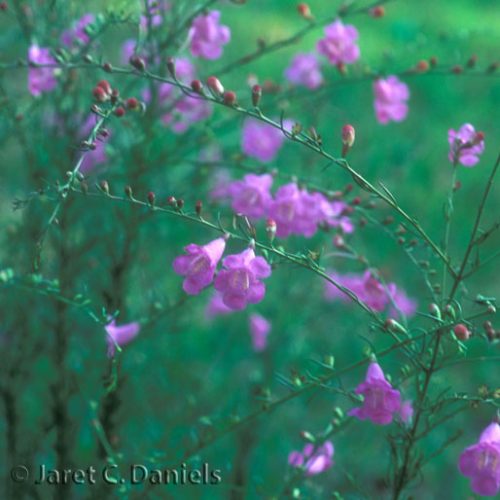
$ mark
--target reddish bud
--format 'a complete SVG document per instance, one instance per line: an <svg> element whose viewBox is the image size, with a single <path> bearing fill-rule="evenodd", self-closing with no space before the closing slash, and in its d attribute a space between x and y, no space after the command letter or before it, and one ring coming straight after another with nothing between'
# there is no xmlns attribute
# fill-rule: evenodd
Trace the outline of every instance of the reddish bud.
<svg viewBox="0 0 500 500"><path fill-rule="evenodd" d="M390 216L387 216L382 222L383 225L391 225L394 221L394 217Z"/></svg>
<svg viewBox="0 0 500 500"><path fill-rule="evenodd" d="M126 113L125 109L122 107L120 106L116 108L114 112L115 115L120 118L124 116Z"/></svg>
<svg viewBox="0 0 500 500"><path fill-rule="evenodd" d="M139 106L139 102L137 98L133 97L126 99L126 107L131 110L134 110L138 108Z"/></svg>
<svg viewBox="0 0 500 500"><path fill-rule="evenodd" d="M177 208L181 211L184 206L184 200L182 199L178 199L176 203Z"/></svg>
<svg viewBox="0 0 500 500"><path fill-rule="evenodd" d="M110 96L105 91L102 87L98 86L97 86L93 89L92 94L96 101L100 102L104 102L108 100Z"/></svg>
<svg viewBox="0 0 500 500"><path fill-rule="evenodd" d="M478 131L475 136L472 143L474 145L476 145L480 143L484 140L485 136L484 132L480 131Z"/></svg>
<svg viewBox="0 0 500 500"><path fill-rule="evenodd" d="M202 201L200 200L198 200L195 205L195 211L198 216L201 216L203 205Z"/></svg>
<svg viewBox="0 0 500 500"><path fill-rule="evenodd" d="M486 73L493 73L497 71L497 70L500 66L500 62L492 62L488 67L486 71L488 72Z"/></svg>
<svg viewBox="0 0 500 500"><path fill-rule="evenodd" d="M150 191L147 195L147 199L150 205L154 205L156 197L154 192Z"/></svg>
<svg viewBox="0 0 500 500"><path fill-rule="evenodd" d="M266 232L271 243L272 243L275 237L276 233L277 227L276 223L274 219L268 218L266 222Z"/></svg>
<svg viewBox="0 0 500 500"><path fill-rule="evenodd" d="M462 186L462 185L461 181L457 180L454 185L453 188L453 192L457 192Z"/></svg>
<svg viewBox="0 0 500 500"><path fill-rule="evenodd" d="M371 17L375 18L379 18L384 17L385 14L385 10L383 6L379 5L374 7L369 11Z"/></svg>
<svg viewBox="0 0 500 500"><path fill-rule="evenodd" d="M338 234L334 236L333 240L333 244L335 247L340 249L345 248L345 241L343 237L339 234Z"/></svg>
<svg viewBox="0 0 500 500"><path fill-rule="evenodd" d="M309 5L306 3L301 3L297 6L297 10L300 15L305 19L309 20L313 19L313 18Z"/></svg>
<svg viewBox="0 0 500 500"><path fill-rule="evenodd" d="M112 65L108 62L104 62L106 63L103 63L102 67L105 72L111 73L113 70Z"/></svg>
<svg viewBox="0 0 500 500"><path fill-rule="evenodd" d="M96 87L99 87L103 89L105 93L110 95L112 91L112 88L110 84L107 80L103 79L105 80L101 80L97 83Z"/></svg>
<svg viewBox="0 0 500 500"><path fill-rule="evenodd" d="M223 96L223 103L229 106L234 106L236 103L236 96L235 92L231 91L226 91Z"/></svg>
<svg viewBox="0 0 500 500"><path fill-rule="evenodd" d="M471 55L466 64L466 67L470 69L474 68L477 62L477 56L478 55L474 54L472 55Z"/></svg>
<svg viewBox="0 0 500 500"><path fill-rule="evenodd" d="M430 67L430 66L429 62L425 60L420 60L415 67L415 71L418 73L424 73L428 71Z"/></svg>
<svg viewBox="0 0 500 500"><path fill-rule="evenodd" d="M343 126L342 131L342 141L343 145L342 152L342 156L344 157L350 149L354 143L355 139L355 130L353 126L348 124Z"/></svg>
<svg viewBox="0 0 500 500"><path fill-rule="evenodd" d="M361 198L358 196L356 196L351 202L351 204L355 206L360 205L361 201Z"/></svg>
<svg viewBox="0 0 500 500"><path fill-rule="evenodd" d="M451 68L451 72L454 74L460 74L464 71L463 70L462 66L458 65L456 65Z"/></svg>
<svg viewBox="0 0 500 500"><path fill-rule="evenodd" d="M350 183L346 185L344 189L344 193L348 193L352 191L354 187L353 184Z"/></svg>
<svg viewBox="0 0 500 500"><path fill-rule="evenodd" d="M252 103L254 107L258 107L259 105L262 94L262 87L257 84L252 87Z"/></svg>
<svg viewBox="0 0 500 500"><path fill-rule="evenodd" d="M129 185L125 186L124 191L125 195L130 199L133 199L133 194L131 186L127 186Z"/></svg>
<svg viewBox="0 0 500 500"><path fill-rule="evenodd" d="M201 94L203 89L203 85L201 81L199 80L193 80L191 83L191 87L194 92Z"/></svg>
<svg viewBox="0 0 500 500"><path fill-rule="evenodd" d="M221 96L224 92L224 88L219 79L214 76L210 76L207 80L207 85L213 94L213 95L217 97Z"/></svg>
<svg viewBox="0 0 500 500"><path fill-rule="evenodd" d="M6 2L0 2L0 10L2 11L6 11L8 8L8 6Z"/></svg>
<svg viewBox="0 0 500 500"><path fill-rule="evenodd" d="M347 74L347 66L342 62L338 62L336 66L339 73L344 76L345 75Z"/></svg>
<svg viewBox="0 0 500 500"><path fill-rule="evenodd" d="M177 206L177 201L175 197L173 196L169 196L167 199L167 204L171 206Z"/></svg>
<svg viewBox="0 0 500 500"><path fill-rule="evenodd" d="M466 325L462 324L457 324L454 328L454 332L457 338L460 340L465 341L463 340L468 340L471 334L469 330Z"/></svg>
<svg viewBox="0 0 500 500"><path fill-rule="evenodd" d="M146 67L146 64L144 59L139 56L135 54L130 57L129 62L131 66L140 71L144 71Z"/></svg>
<svg viewBox="0 0 500 500"><path fill-rule="evenodd" d="M438 61L437 57L433 56L429 59L430 66L433 68L437 66L438 62Z"/></svg>

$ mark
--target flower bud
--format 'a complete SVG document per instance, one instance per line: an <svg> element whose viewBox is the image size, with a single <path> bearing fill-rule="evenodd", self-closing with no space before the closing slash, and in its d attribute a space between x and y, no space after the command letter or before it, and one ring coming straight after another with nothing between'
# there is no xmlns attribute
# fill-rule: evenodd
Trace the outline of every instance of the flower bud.
<svg viewBox="0 0 500 500"><path fill-rule="evenodd" d="M203 206L203 204L201 200L198 200L195 205L195 211L198 216L201 217L202 210Z"/></svg>
<svg viewBox="0 0 500 500"><path fill-rule="evenodd" d="M277 227L276 223L273 219L269 218L268 218L266 222L266 231L270 242L272 243L274 240L276 233Z"/></svg>
<svg viewBox="0 0 500 500"><path fill-rule="evenodd" d="M462 73L463 71L463 67L459 65L456 65L452 67L451 70L452 73L457 75Z"/></svg>
<svg viewBox="0 0 500 500"><path fill-rule="evenodd" d="M207 80L207 85L214 96L215 97L220 97L224 92L224 88L219 79L214 76L210 76Z"/></svg>
<svg viewBox="0 0 500 500"><path fill-rule="evenodd" d="M105 62L104 64L103 62L102 69L106 72L111 73L113 70L111 63L107 62Z"/></svg>
<svg viewBox="0 0 500 500"><path fill-rule="evenodd" d="M198 79L191 81L191 87L193 91L199 94L201 94L203 89L203 85L200 80L196 80Z"/></svg>
<svg viewBox="0 0 500 500"><path fill-rule="evenodd" d="M151 206L154 206L156 197L154 192L150 191L147 196L148 201Z"/></svg>
<svg viewBox="0 0 500 500"><path fill-rule="evenodd" d="M380 18L384 16L385 14L385 10L383 6L379 5L370 9L369 12L370 16L374 18Z"/></svg>
<svg viewBox="0 0 500 500"><path fill-rule="evenodd" d="M430 305L429 303L428 309L431 315L437 318L437 319L441 320L441 312L437 304L433 303L431 303Z"/></svg>
<svg viewBox="0 0 500 500"><path fill-rule="evenodd" d="M234 106L236 103L236 96L235 92L231 91L226 91L223 96L223 103L229 106Z"/></svg>
<svg viewBox="0 0 500 500"><path fill-rule="evenodd" d="M312 20L313 18L309 5L306 3L301 3L297 6L297 10L301 17L308 20Z"/></svg>
<svg viewBox="0 0 500 500"><path fill-rule="evenodd" d="M135 54L130 57L129 62L131 66L140 71L144 71L146 67L146 64L144 59L139 56Z"/></svg>
<svg viewBox="0 0 500 500"><path fill-rule="evenodd" d="M124 192L128 199L133 199L133 192L131 186L127 185L124 189Z"/></svg>
<svg viewBox="0 0 500 500"><path fill-rule="evenodd" d="M177 201L175 197L173 196L169 196L167 199L167 204L171 206L176 207L177 205Z"/></svg>
<svg viewBox="0 0 500 500"><path fill-rule="evenodd" d="M416 65L415 67L415 71L418 73L424 73L428 71L430 67L430 65L428 61L424 60L420 60Z"/></svg>
<svg viewBox="0 0 500 500"><path fill-rule="evenodd" d="M133 97L126 99L126 107L131 110L133 110L138 109L139 105L139 102L137 98Z"/></svg>
<svg viewBox="0 0 500 500"><path fill-rule="evenodd" d="M347 153L350 149L354 143L355 139L355 128L351 125L348 124L343 126L342 131L342 141L343 145L342 152L342 156L345 157Z"/></svg>
<svg viewBox="0 0 500 500"><path fill-rule="evenodd" d="M341 249L345 248L345 242L343 237L339 234L338 234L334 236L333 240L333 244L336 248Z"/></svg>
<svg viewBox="0 0 500 500"><path fill-rule="evenodd" d="M109 185L107 181L106 180L102 180L99 184L100 189L106 194L109 194Z"/></svg>
<svg viewBox="0 0 500 500"><path fill-rule="evenodd" d="M454 332L456 336L458 339L463 341L468 340L471 334L467 326L461 323L462 324L457 324L454 328Z"/></svg>
<svg viewBox="0 0 500 500"><path fill-rule="evenodd" d="M176 207L181 211L184 206L184 200L182 199L178 199L176 203Z"/></svg>
<svg viewBox="0 0 500 500"><path fill-rule="evenodd" d="M92 93L95 100L99 102L103 102L107 101L110 97L101 86L97 86L93 89Z"/></svg>
<svg viewBox="0 0 500 500"><path fill-rule="evenodd" d="M407 330L399 323L395 320L391 318L389 318L385 321L384 325L387 330L392 332L399 333L407 333Z"/></svg>
<svg viewBox="0 0 500 500"><path fill-rule="evenodd" d="M172 57L168 57L166 61L166 63L167 69L170 75L174 80L177 79L176 74L175 59Z"/></svg>
<svg viewBox="0 0 500 500"><path fill-rule="evenodd" d="M254 107L258 107L259 105L262 94L262 87L257 84L252 87L252 103Z"/></svg>
<svg viewBox="0 0 500 500"><path fill-rule="evenodd" d="M302 439L303 439L312 443L316 442L314 437L310 432L306 431L301 431L300 435Z"/></svg>
<svg viewBox="0 0 500 500"><path fill-rule="evenodd" d="M122 107L120 106L116 108L114 112L115 115L120 118L124 116L126 113L125 109Z"/></svg>
<svg viewBox="0 0 500 500"><path fill-rule="evenodd" d="M477 62L477 56L478 55L474 54L472 55L471 55L466 64L466 67L470 69L474 68Z"/></svg>

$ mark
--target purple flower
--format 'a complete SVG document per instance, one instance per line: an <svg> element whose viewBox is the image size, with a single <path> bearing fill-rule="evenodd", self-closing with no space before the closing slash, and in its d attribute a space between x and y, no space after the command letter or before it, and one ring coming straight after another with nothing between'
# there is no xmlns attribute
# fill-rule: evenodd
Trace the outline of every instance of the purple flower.
<svg viewBox="0 0 500 500"><path fill-rule="evenodd" d="M107 333L108 357L113 357L116 349L116 345L120 346L120 347L130 342L136 337L140 330L140 325L137 321L119 326L116 326L114 319L109 324L104 327Z"/></svg>
<svg viewBox="0 0 500 500"><path fill-rule="evenodd" d="M223 200L230 199L230 189L232 178L229 170L225 168L217 168L211 178L211 182L212 186L209 193L209 197L211 201L215 202Z"/></svg>
<svg viewBox="0 0 500 500"><path fill-rule="evenodd" d="M264 123L252 118L247 118L243 126L241 147L244 153L249 156L257 159L262 162L266 163L273 160L283 144L285 137L282 131L268 124ZM284 128L289 128L290 123L286 123Z"/></svg>
<svg viewBox="0 0 500 500"><path fill-rule="evenodd" d="M461 473L465 476L471 478L471 489L476 493L483 496L496 496L500 490L500 425L494 422L485 428L480 437L479 442L465 449L460 456L458 466Z"/></svg>
<svg viewBox="0 0 500 500"><path fill-rule="evenodd" d="M305 86L310 89L314 89L320 86L324 80L320 68L319 61L315 54L309 53L302 53L295 55L290 65L285 71L285 76L292 84Z"/></svg>
<svg viewBox="0 0 500 500"><path fill-rule="evenodd" d="M185 292L191 295L196 295L200 293L202 289L206 287L212 282L216 267L224 252L226 243L225 238L219 238L203 246L192 244L186 246L185 250L188 255L179 256L174 259L173 266L174 271L178 274L186 277L183 283L183 288Z"/></svg>
<svg viewBox="0 0 500 500"><path fill-rule="evenodd" d="M326 441L315 450L315 446L311 443L306 444L302 452L296 451L291 452L288 457L288 463L293 467L303 467L307 476L310 476L322 473L333 465L334 446L330 441Z"/></svg>
<svg viewBox="0 0 500 500"><path fill-rule="evenodd" d="M163 21L163 17L162 13L170 9L170 3L164 0L147 0L147 8L150 19L148 19L148 15L144 14L140 16L140 28L145 31L147 31L149 23L153 29L161 25Z"/></svg>
<svg viewBox="0 0 500 500"><path fill-rule="evenodd" d="M270 191L273 181L271 174L256 175L252 174L248 174L241 180L232 182L229 186L228 191L232 199L232 207L235 212L240 213L246 216L257 218L265 216L272 198Z"/></svg>
<svg viewBox="0 0 500 500"><path fill-rule="evenodd" d="M50 92L56 87L57 81L54 75L54 68L45 67L43 68L29 67L28 74L28 88L30 93L35 97L39 96L44 92ZM38 47L36 44L29 47L28 58L29 62L43 65L46 64L56 64L55 59L50 54L50 49Z"/></svg>
<svg viewBox="0 0 500 500"><path fill-rule="evenodd" d="M464 166L471 167L475 165L479 160L479 155L484 152L485 144L481 133L476 133L476 132L472 124L466 123L457 131L450 129L448 133L448 140L450 147L448 159L453 163L458 162Z"/></svg>
<svg viewBox="0 0 500 500"><path fill-rule="evenodd" d="M82 16L75 24L72 28L64 31L61 36L61 42L65 45L69 47L73 45L78 43L86 45L91 41L86 29L90 25L95 21L95 16L91 13L87 13Z"/></svg>
<svg viewBox="0 0 500 500"><path fill-rule="evenodd" d="M373 87L375 97L374 106L378 122L382 124L387 124L390 120L398 122L405 120L408 111L408 106L406 102L409 98L409 90L407 85L399 80L397 77L392 75L384 79L379 79L374 82Z"/></svg>
<svg viewBox="0 0 500 500"><path fill-rule="evenodd" d="M235 311L224 304L222 295L219 292L215 292L212 296L207 306L205 311L205 315L207 319L212 319L217 316L222 315L226 315Z"/></svg>
<svg viewBox="0 0 500 500"><path fill-rule="evenodd" d="M220 16L220 11L211 11L207 14L196 17L193 22L189 32L190 46L191 52L193 56L211 60L220 58L223 50L223 46L229 42L231 37L231 33L229 27L219 24Z"/></svg>
<svg viewBox="0 0 500 500"><path fill-rule="evenodd" d="M256 257L253 249L249 248L238 254L230 255L224 258L223 263L225 269L219 272L214 283L215 289L221 292L223 296L223 303L233 310L241 310L245 308L248 303L255 304L263 300L265 293L265 285L259 280L269 277L271 273L271 268L265 259L261 256Z"/></svg>
<svg viewBox="0 0 500 500"><path fill-rule="evenodd" d="M324 223L331 227L340 227L344 233L352 233L354 230L354 226L350 218L342 214L348 209L347 204L342 201L336 200L332 201L328 200L325 196L320 193L313 193L313 196L316 201L318 212L318 223Z"/></svg>
<svg viewBox="0 0 500 500"><path fill-rule="evenodd" d="M126 65L128 65L130 59L135 52L137 44L137 41L134 39L127 39L122 45L121 50L121 54L120 61L121 59L121 64Z"/></svg>
<svg viewBox="0 0 500 500"><path fill-rule="evenodd" d="M393 418L393 414L400 411L401 405L401 396L399 391L392 388L391 384L386 380L383 371L378 363L372 362L368 369L365 381L356 388L355 392L364 396L363 406L351 409L348 413L350 416L354 416L361 420L370 419L374 424L385 425L390 424Z"/></svg>
<svg viewBox="0 0 500 500"><path fill-rule="evenodd" d="M267 343L267 337L271 329L271 323L262 316L258 314L251 314L249 318L250 332L252 340L252 345L255 352L260 352L266 349Z"/></svg>
<svg viewBox="0 0 500 500"><path fill-rule="evenodd" d="M344 25L341 20L338 20L324 28L324 32L326 36L318 42L317 47L318 52L326 56L331 64L353 63L360 58L360 50L357 44L358 32L354 26L350 25Z"/></svg>

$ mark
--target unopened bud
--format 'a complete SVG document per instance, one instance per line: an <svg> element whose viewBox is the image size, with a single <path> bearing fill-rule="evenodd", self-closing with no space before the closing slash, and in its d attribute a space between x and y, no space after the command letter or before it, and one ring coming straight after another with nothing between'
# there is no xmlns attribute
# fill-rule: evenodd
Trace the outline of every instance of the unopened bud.
<svg viewBox="0 0 500 500"><path fill-rule="evenodd" d="M374 18L380 18L384 16L385 14L385 10L383 6L379 5L378 5L369 10L370 16Z"/></svg>
<svg viewBox="0 0 500 500"><path fill-rule="evenodd" d="M343 145L342 152L342 156L344 157L350 149L354 143L355 139L355 128L351 125L348 124L343 126L342 131L342 141Z"/></svg>
<svg viewBox="0 0 500 500"><path fill-rule="evenodd" d="M461 323L456 325L453 330L455 334L458 339L464 341L464 340L468 340L471 334L471 333L467 327L467 326Z"/></svg>
<svg viewBox="0 0 500 500"><path fill-rule="evenodd" d="M337 248L341 249L345 248L345 242L343 237L339 234L338 234L334 236L333 241L333 245Z"/></svg>
<svg viewBox="0 0 500 500"><path fill-rule="evenodd" d="M223 103L229 106L234 106L236 103L236 96L235 92L231 91L226 91L223 96Z"/></svg>
<svg viewBox="0 0 500 500"><path fill-rule="evenodd" d="M176 203L177 208L181 211L184 206L184 200L182 199L178 199Z"/></svg>
<svg viewBox="0 0 500 500"><path fill-rule="evenodd" d="M456 319L456 313L454 308L451 304L447 304L444 308L443 311L444 315L454 320Z"/></svg>
<svg viewBox="0 0 500 500"><path fill-rule="evenodd" d="M254 107L258 107L259 105L262 94L262 87L257 84L252 87L252 103Z"/></svg>
<svg viewBox="0 0 500 500"><path fill-rule="evenodd" d="M203 206L203 204L201 200L198 200L195 205L195 211L198 216L201 217L202 210Z"/></svg>
<svg viewBox="0 0 500 500"><path fill-rule="evenodd" d="M437 318L437 319L441 320L441 312L437 304L433 303L431 303L430 305L429 303L428 309L431 315Z"/></svg>
<svg viewBox="0 0 500 500"><path fill-rule="evenodd" d="M134 68L140 71L144 71L146 67L146 64L144 59L139 56L135 54L130 57L129 62Z"/></svg>
<svg viewBox="0 0 500 500"><path fill-rule="evenodd" d="M462 73L463 71L463 67L459 65L456 65L452 67L451 70L452 73L457 75Z"/></svg>
<svg viewBox="0 0 500 500"><path fill-rule="evenodd" d="M111 95L107 94L103 88L99 86L97 86L93 89L92 94L96 101L100 102L104 102L108 100L109 100L110 96Z"/></svg>
<svg viewBox="0 0 500 500"><path fill-rule="evenodd" d="M109 185L107 181L106 180L102 180L99 184L100 189L106 194L109 194Z"/></svg>
<svg viewBox="0 0 500 500"><path fill-rule="evenodd" d="M105 72L111 73L113 70L111 63L107 62L103 63L102 67Z"/></svg>
<svg viewBox="0 0 500 500"><path fill-rule="evenodd" d="M430 67L429 62L425 60L422 60L418 62L415 67L415 71L418 73L424 73L428 71Z"/></svg>
<svg viewBox="0 0 500 500"><path fill-rule="evenodd" d="M199 80L193 80L191 83L191 87L193 91L199 94L201 94L203 89L203 85L201 81Z"/></svg>
<svg viewBox="0 0 500 500"><path fill-rule="evenodd" d="M127 185L124 189L124 192L128 199L133 199L133 192L131 186Z"/></svg>
<svg viewBox="0 0 500 500"><path fill-rule="evenodd" d="M150 191L147 196L148 201L151 206L154 206L156 197L154 192Z"/></svg>
<svg viewBox="0 0 500 500"><path fill-rule="evenodd" d="M297 7L298 12L303 18L308 20L312 20L313 18L310 7L307 3L300 3Z"/></svg>
<svg viewBox="0 0 500 500"><path fill-rule="evenodd" d="M399 323L395 320L391 318L388 318L385 322L384 324L386 329L393 332L398 333L407 333L407 330Z"/></svg>
<svg viewBox="0 0 500 500"><path fill-rule="evenodd" d="M478 55L474 54L472 55L471 55L466 64L466 67L470 69L474 68L477 62L477 56Z"/></svg>
<svg viewBox="0 0 500 500"><path fill-rule="evenodd" d="M126 107L131 110L134 110L139 108L139 102L137 98L133 97L126 99Z"/></svg>
<svg viewBox="0 0 500 500"><path fill-rule="evenodd" d="M268 218L266 222L266 232L268 236L269 241L272 243L274 240L276 234L277 226L277 225L274 219Z"/></svg>
<svg viewBox="0 0 500 500"><path fill-rule="evenodd" d="M224 92L224 88L219 79L214 76L210 76L207 80L207 85L212 93L215 97L220 97Z"/></svg>
<svg viewBox="0 0 500 500"><path fill-rule="evenodd" d="M300 434L301 438L312 443L316 442L314 437L310 432L306 431L301 431Z"/></svg>
<svg viewBox="0 0 500 500"><path fill-rule="evenodd" d="M176 207L177 205L177 201L175 197L173 196L169 196L167 199L167 204L171 206Z"/></svg>
<svg viewBox="0 0 500 500"><path fill-rule="evenodd" d="M429 59L430 66L433 68L437 67L438 61L437 57L433 56Z"/></svg>
<svg viewBox="0 0 500 500"><path fill-rule="evenodd" d="M120 106L116 108L114 112L115 115L120 118L124 116L126 113L125 109L122 107Z"/></svg>

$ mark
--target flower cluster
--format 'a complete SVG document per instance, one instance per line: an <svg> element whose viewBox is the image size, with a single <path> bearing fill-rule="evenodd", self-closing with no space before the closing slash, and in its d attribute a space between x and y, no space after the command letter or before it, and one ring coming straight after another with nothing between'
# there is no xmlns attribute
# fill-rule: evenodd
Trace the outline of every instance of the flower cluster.
<svg viewBox="0 0 500 500"><path fill-rule="evenodd" d="M311 443L306 444L302 452L296 451L291 452L288 457L288 463L293 467L304 469L306 476L310 476L319 474L330 468L333 464L334 446L330 441L325 441L321 446L316 447Z"/></svg>
<svg viewBox="0 0 500 500"><path fill-rule="evenodd" d="M380 281L378 281L371 271L367 270L362 274L349 274L341 275L331 271L329 275L333 280L351 291L363 302L375 311L380 312L384 311L387 306L390 306L389 316L396 316L399 311L405 315L410 316L415 313L417 305L415 301L407 296L404 291L398 288L395 283L390 283L384 286ZM348 296L331 283L326 281L325 288L325 298L329 300L348 300Z"/></svg>
<svg viewBox="0 0 500 500"><path fill-rule="evenodd" d="M317 192L310 192L305 189L301 189L295 182L280 186L273 197L271 190L273 179L271 175L267 174L260 175L248 174L241 180L231 182L225 188L218 186L216 191L223 194L230 199L232 207L236 212L254 219L265 217L272 219L276 225L276 235L281 238L285 238L293 234L301 235L309 238L313 236L321 225L341 228L344 232L349 233L355 229L346 213L351 209L345 203L339 200L329 201L326 196Z"/></svg>
<svg viewBox="0 0 500 500"><path fill-rule="evenodd" d="M74 45L86 45L90 43L90 38L88 32L89 27L94 23L95 19L94 14L90 13L85 13L71 28L64 31L61 36L61 42L68 47L72 47Z"/></svg>
<svg viewBox="0 0 500 500"><path fill-rule="evenodd" d="M55 89L57 82L54 72L54 68L48 67L36 67L37 64L41 65L56 64L55 59L51 56L49 48L40 47L36 45L32 45L29 49L28 56L28 62L34 64L29 67L28 76L28 89L31 94L36 97L45 92L49 92Z"/></svg>
<svg viewBox="0 0 500 500"><path fill-rule="evenodd" d="M390 121L394 121L398 122L402 121L406 118L408 111L408 106L406 102L409 98L409 90L407 85L399 80L396 76L392 75L384 79L379 79L374 82L373 89L375 98L374 105L376 116L379 123L386 124Z"/></svg>
<svg viewBox="0 0 500 500"><path fill-rule="evenodd" d="M205 15L201 15L195 18L192 24L189 32L190 46L191 53L194 57L198 57L211 60L217 59L221 57L223 50L223 46L230 42L231 34L229 27L220 24L220 11L210 11Z"/></svg>
<svg viewBox="0 0 500 500"><path fill-rule="evenodd" d="M466 123L457 131L450 129L448 133L448 140L450 147L448 159L453 163L459 163L467 167L472 167L478 163L479 157L484 151L485 146L484 141L484 135L480 132L476 132L474 126L468 123Z"/></svg>
<svg viewBox="0 0 500 500"><path fill-rule="evenodd" d="M203 246L192 244L185 247L186 255L178 256L173 263L173 268L176 273L185 277L183 288L189 295L197 295L214 281L214 287L220 294L223 305L232 310L243 310L247 304L255 304L263 300L265 293L265 286L261 280L270 276L272 269L263 257L255 256L253 248L248 248L239 254L230 255L224 258L222 262L223 268L214 279L216 268L224 253L226 242L225 238L219 238ZM214 311L220 308L220 303Z"/></svg>
<svg viewBox="0 0 500 500"><path fill-rule="evenodd" d="M319 58L313 53L299 53L294 56L289 66L285 71L285 76L290 83L297 85L302 85L310 89L318 88L323 82L323 76L321 72Z"/></svg>

